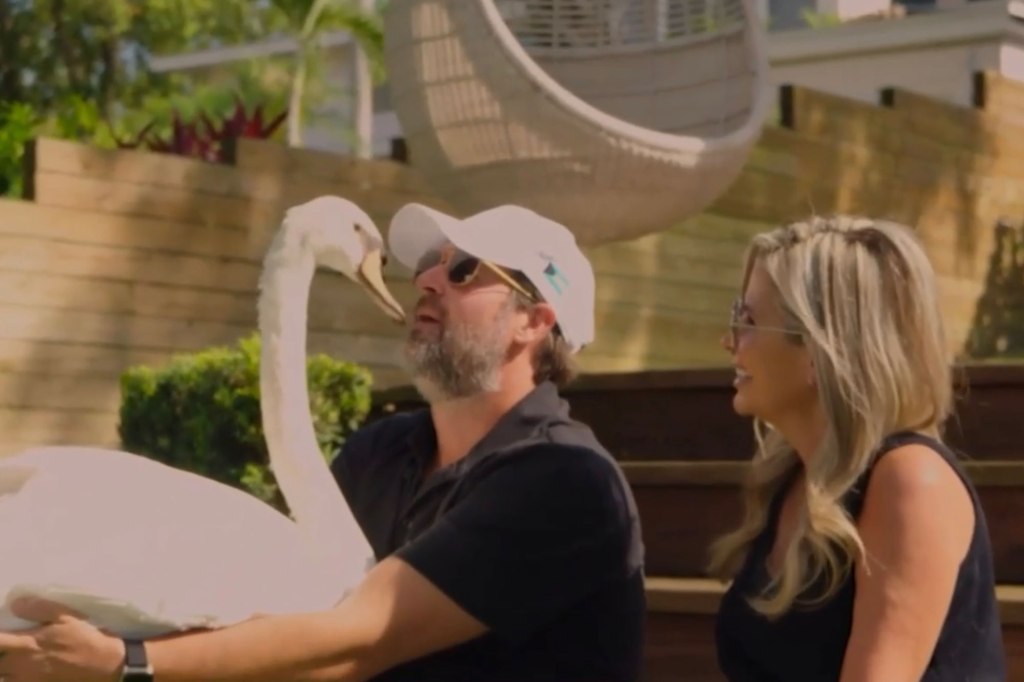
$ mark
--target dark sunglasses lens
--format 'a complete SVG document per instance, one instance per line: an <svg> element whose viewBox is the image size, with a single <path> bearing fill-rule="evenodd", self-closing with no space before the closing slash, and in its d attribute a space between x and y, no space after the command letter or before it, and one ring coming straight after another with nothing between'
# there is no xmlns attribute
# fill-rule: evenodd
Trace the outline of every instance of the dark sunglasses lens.
<svg viewBox="0 0 1024 682"><path fill-rule="evenodd" d="M449 282L454 285L464 285L470 283L475 276L480 266L480 260L476 257L465 255L459 255L449 264L448 275Z"/></svg>

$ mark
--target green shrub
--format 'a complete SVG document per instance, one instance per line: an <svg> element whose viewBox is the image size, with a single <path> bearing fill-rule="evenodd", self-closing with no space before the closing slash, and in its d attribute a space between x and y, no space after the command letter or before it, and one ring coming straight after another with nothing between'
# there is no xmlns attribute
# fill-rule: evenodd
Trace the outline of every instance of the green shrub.
<svg viewBox="0 0 1024 682"><path fill-rule="evenodd" d="M37 124L35 112L27 105L18 102L12 103L0 102L0 196L21 196L23 189L23 157L25 146L34 136Z"/></svg>
<svg viewBox="0 0 1024 682"><path fill-rule="evenodd" d="M261 426L259 372L260 340L256 333L232 347L218 347L176 357L166 366L160 369L143 366L131 367L121 376L121 400L119 432L123 449L202 475L249 492L282 510L286 509L268 466L267 450ZM331 458L350 433L360 426L370 410L372 377L366 368L320 355L309 356L307 365L310 405L315 432L325 459Z"/></svg>

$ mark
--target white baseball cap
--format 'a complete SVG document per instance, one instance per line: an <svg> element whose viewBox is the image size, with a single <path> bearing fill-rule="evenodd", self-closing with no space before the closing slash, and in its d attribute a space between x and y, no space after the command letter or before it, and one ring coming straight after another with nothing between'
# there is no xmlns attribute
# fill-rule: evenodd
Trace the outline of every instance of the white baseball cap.
<svg viewBox="0 0 1024 682"><path fill-rule="evenodd" d="M534 286L554 311L562 334L571 351L575 353L594 340L595 279L590 263L578 246L572 232L562 225L521 206L503 205L478 213L461 220L421 204L411 203L402 207L391 220L389 232L389 249L398 261L413 271L424 255L449 241L457 248L473 256L510 270L521 272Z"/></svg>

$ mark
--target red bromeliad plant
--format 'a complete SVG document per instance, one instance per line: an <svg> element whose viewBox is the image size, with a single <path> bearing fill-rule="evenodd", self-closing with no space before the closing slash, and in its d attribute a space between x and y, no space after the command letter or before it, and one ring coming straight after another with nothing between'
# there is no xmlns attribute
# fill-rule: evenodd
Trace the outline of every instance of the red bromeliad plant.
<svg viewBox="0 0 1024 682"><path fill-rule="evenodd" d="M222 163L226 161L225 142L230 139L243 137L262 139L269 139L287 118L288 110L283 111L268 121L264 121L263 105L257 105L250 114L241 101L238 97L233 112L216 122L206 113L202 111L195 121L184 122L179 113L175 112L172 118L170 135L165 139L152 132L155 122L148 123L133 139L116 140L118 147L124 149L144 147L152 151L195 157L211 162Z"/></svg>

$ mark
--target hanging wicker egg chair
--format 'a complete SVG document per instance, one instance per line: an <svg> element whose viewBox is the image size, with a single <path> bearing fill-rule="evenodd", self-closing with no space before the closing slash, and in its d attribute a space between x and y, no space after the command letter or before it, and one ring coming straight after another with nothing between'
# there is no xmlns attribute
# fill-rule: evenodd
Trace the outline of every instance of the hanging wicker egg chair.
<svg viewBox="0 0 1024 682"><path fill-rule="evenodd" d="M504 203L521 204L566 224L584 245L626 239L664 230L705 209L736 179L761 131L768 109L767 64L762 27L752 0L392 0L385 16L385 39L392 103L403 131L411 163L422 171L439 195L466 214Z"/></svg>

